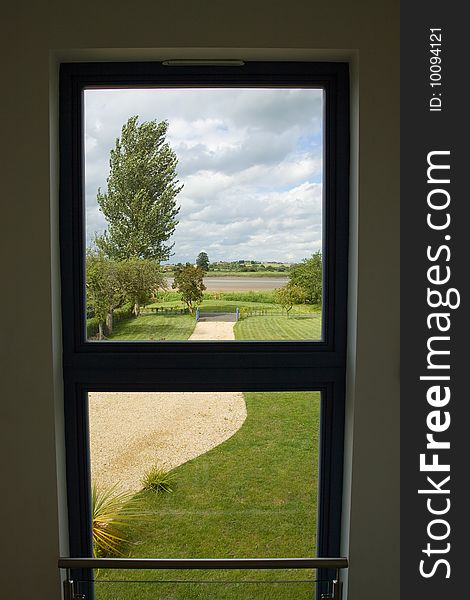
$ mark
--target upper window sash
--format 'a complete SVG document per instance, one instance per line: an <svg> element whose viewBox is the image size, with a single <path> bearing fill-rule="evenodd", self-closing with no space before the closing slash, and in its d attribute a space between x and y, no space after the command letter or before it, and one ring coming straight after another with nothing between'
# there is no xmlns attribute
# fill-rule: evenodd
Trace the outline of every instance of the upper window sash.
<svg viewBox="0 0 470 600"><path fill-rule="evenodd" d="M252 62L239 66L166 66L160 63L84 63L62 64L60 76L60 210L63 329L64 357L66 366L87 368L91 361L103 361L103 366L111 360L123 367L132 363L132 356L138 354L143 368L148 360L152 364L152 356L159 356L159 361L188 365L199 363L201 355L210 355L218 362L228 357L234 367L245 365L248 354L256 365L304 366L326 367L338 367L344 364L345 351L347 296L348 197L349 193L349 96L348 65L341 63L284 63ZM325 90L324 128L323 285L323 339L319 341L211 341L207 342L155 341L88 343L85 338L85 237L84 200L83 91L88 88L137 87L319 87Z"/></svg>

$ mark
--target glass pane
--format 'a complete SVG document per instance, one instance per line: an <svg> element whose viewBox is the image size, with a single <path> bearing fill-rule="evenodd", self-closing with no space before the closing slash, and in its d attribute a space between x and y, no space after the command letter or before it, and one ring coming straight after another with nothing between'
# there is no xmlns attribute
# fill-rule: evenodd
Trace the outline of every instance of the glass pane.
<svg viewBox="0 0 470 600"><path fill-rule="evenodd" d="M152 571L122 571L118 573L125 581L119 580L113 571L100 570L95 576L95 597L99 600L153 600L157 599L174 600L293 600L313 600L316 596L315 571L308 570L276 571L256 571L250 572L228 571L186 571L170 571L156 573ZM78 584L78 590L88 591L85 586Z"/></svg>
<svg viewBox="0 0 470 600"><path fill-rule="evenodd" d="M84 129L86 220L87 340L319 340L322 336L322 274L323 138L324 102L322 89L208 89L96 89L84 91L85 123Z"/></svg>
<svg viewBox="0 0 470 600"><path fill-rule="evenodd" d="M89 392L89 410L91 471L92 476L95 549L96 556L121 556L163 558L275 558L316 556L316 535L320 401L320 392ZM307 579L292 569L283 573L234 571L229 574L218 571L207 571L202 579L216 580L273 579ZM106 571L105 579L130 578ZM162 579L175 579L178 572L158 574ZM140 573L139 578L149 578L147 573Z"/></svg>

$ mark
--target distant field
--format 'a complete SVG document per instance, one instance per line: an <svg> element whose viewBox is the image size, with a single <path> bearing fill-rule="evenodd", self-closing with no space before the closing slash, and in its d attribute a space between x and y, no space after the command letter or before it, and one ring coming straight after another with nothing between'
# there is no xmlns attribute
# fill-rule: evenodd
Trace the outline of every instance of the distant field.
<svg viewBox="0 0 470 600"><path fill-rule="evenodd" d="M224 312L222 311L235 312L237 307L242 311L244 308L256 310L267 310L272 313L284 313L279 305L274 302L274 295L271 291L257 292L210 293L206 294L200 308L205 311ZM175 292L166 292L161 296L166 299L147 306L145 310L150 310L155 307L166 308L184 308L184 304L179 298L179 294ZM297 305L292 308L291 314L321 313L321 307L317 305Z"/></svg>
<svg viewBox="0 0 470 600"><path fill-rule="evenodd" d="M281 277L288 277L289 270L294 265L288 264L283 265L283 270L276 269L276 265L272 263L264 263L265 269L257 271L251 271L229 270L224 269L207 271L205 275L207 277ZM174 269L168 269L164 269L164 275L171 277L174 275Z"/></svg>
<svg viewBox="0 0 470 600"><path fill-rule="evenodd" d="M203 304L214 301L233 301L244 304L249 303L260 303L275 304L275 298L273 290L266 290L262 291L238 291L228 292L208 291L204 292ZM185 305L181 300L181 294L176 291L164 291L159 294L158 299L148 307L163 306L169 304L182 307Z"/></svg>
<svg viewBox="0 0 470 600"><path fill-rule="evenodd" d="M232 271L212 271L206 272L205 277L288 277L288 271L267 271L248 272Z"/></svg>
<svg viewBox="0 0 470 600"><path fill-rule="evenodd" d="M280 312L280 307L271 303L253 302L245 302L221 300L204 300L199 307L200 310L218 312L235 312L237 307L239 308L264 309L269 309L272 311ZM186 307L182 301L171 301L167 302L157 303L146 308L145 310L151 310L152 307L157 306L163 308L173 308L177 309Z"/></svg>

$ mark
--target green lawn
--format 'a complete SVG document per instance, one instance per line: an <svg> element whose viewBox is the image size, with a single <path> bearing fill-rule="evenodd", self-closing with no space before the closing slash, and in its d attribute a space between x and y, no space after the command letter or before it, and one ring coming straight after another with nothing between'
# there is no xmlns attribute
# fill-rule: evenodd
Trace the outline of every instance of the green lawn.
<svg viewBox="0 0 470 600"><path fill-rule="evenodd" d="M245 393L248 417L240 430L227 441L203 455L184 464L174 470L176 485L174 493L158 495L147 492L142 494L144 508L154 516L136 531L131 555L137 557L276 557L315 556L315 549L318 466L319 393L315 392ZM96 584L97 600L197 600L247 600L312 600L314 587L310 583L282 584L240 584L245 580L304 579L314 574L294 571L168 572L112 572L102 570L99 578L210 580L215 581L228 580L239 582L231 585L187 583L133 584Z"/></svg>
<svg viewBox="0 0 470 600"><path fill-rule="evenodd" d="M321 340L321 317L297 317L291 314L288 318L284 315L246 317L234 325L235 339L244 340ZM185 340L189 338L197 324L193 315L168 315L144 314L137 318L116 324L113 334L107 339L114 340ZM207 301L204 310L221 311L234 309L235 302L219 301ZM272 305L260 303L255 303L255 308L260 309L266 308L269 310Z"/></svg>
<svg viewBox="0 0 470 600"><path fill-rule="evenodd" d="M321 317L296 317L294 312L289 317L282 315L246 317L234 325L235 339L244 340L321 340ZM112 335L107 339L114 340L184 340L189 338L196 325L195 317L191 315L178 315L144 314L135 319L128 320L116 324ZM234 311L237 306L242 306L239 302L222 300L206 300L202 306L202 310L215 311ZM267 303L244 303L242 307L270 311L279 310L275 305ZM297 311L305 310L305 307L297 306ZM313 307L307 307L310 312Z"/></svg>
<svg viewBox="0 0 470 600"><path fill-rule="evenodd" d="M269 308L276 311L281 311L281 307L273 302L271 298L272 294L264 292L255 293L251 292L242 292L229 294L217 293L212 292L205 295L203 300L199 306L202 309L235 311L236 307ZM166 308L185 308L186 306L179 298L180 295L171 296L167 299L155 302L142 309L147 311L157 307ZM251 299L252 295L256 299ZM234 299L230 296L236 296Z"/></svg>
<svg viewBox="0 0 470 600"><path fill-rule="evenodd" d="M200 306L200 309L204 311L211 311L215 312L220 311L235 312L237 307L240 309L244 308L259 309L259 310L266 309L275 312L281 312L281 307L272 303L264 302L257 302L229 300L222 299L220 300L213 300L209 299L203 301Z"/></svg>
<svg viewBox="0 0 470 600"><path fill-rule="evenodd" d="M274 313L282 313L283 311L280 305L274 302L274 293L264 291L260 292L212 292L206 293L200 307L202 310L235 312L237 306L241 311L243 308L256 309L267 309ZM180 295L172 292L166 292L162 299L149 305L142 310L149 311L153 308L185 308L185 304L180 299ZM321 313L321 306L315 305L301 304L293 307L290 314L296 314Z"/></svg>
<svg viewBox="0 0 470 600"><path fill-rule="evenodd" d="M281 311L281 307L272 303L264 302L259 302L241 301L221 299L206 299L198 306L202 310L235 312L236 308L248 307L253 309L257 308L261 309L266 308L279 312ZM187 306L181 301L173 301L159 302L150 305L143 310L147 311L150 310L154 307L171 308L184 308Z"/></svg>
<svg viewBox="0 0 470 600"><path fill-rule="evenodd" d="M269 316L255 316L243 319L235 324L234 329L236 339L243 340L317 340L321 339L321 317Z"/></svg>
<svg viewBox="0 0 470 600"><path fill-rule="evenodd" d="M144 314L137 318L116 324L113 333L108 339L115 340L187 340L194 330L196 323L194 316L188 315L165 315Z"/></svg>

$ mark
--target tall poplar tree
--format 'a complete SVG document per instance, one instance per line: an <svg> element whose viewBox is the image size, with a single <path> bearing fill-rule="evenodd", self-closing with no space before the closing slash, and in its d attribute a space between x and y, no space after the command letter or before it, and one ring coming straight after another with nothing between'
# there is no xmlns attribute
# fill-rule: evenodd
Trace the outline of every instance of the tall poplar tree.
<svg viewBox="0 0 470 600"><path fill-rule="evenodd" d="M107 192L103 193L98 189L97 202L109 226L104 234L95 238L96 247L109 258L118 261L131 258L138 258L152 260L159 262L169 259L173 245L168 242L178 222L176 218L179 211L176 201L176 197L183 187L177 179L176 168L178 160L176 154L165 140L168 128L168 122L155 120L138 124L138 116L132 116L122 128L122 132L110 154L110 172L107 181Z"/></svg>

